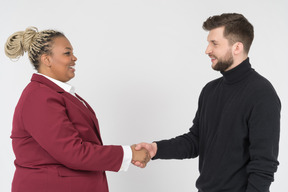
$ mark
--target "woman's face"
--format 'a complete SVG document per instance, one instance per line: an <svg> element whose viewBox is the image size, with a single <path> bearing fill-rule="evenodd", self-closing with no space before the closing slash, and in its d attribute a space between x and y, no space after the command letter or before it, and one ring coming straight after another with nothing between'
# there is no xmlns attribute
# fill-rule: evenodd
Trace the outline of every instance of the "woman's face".
<svg viewBox="0 0 288 192"><path fill-rule="evenodd" d="M73 52L73 48L70 43L68 39L65 37L56 37L53 41L52 49L52 53L53 54L49 55L50 70L49 76L55 79L63 82L67 82L75 76L75 63L77 59L74 55Z"/></svg>

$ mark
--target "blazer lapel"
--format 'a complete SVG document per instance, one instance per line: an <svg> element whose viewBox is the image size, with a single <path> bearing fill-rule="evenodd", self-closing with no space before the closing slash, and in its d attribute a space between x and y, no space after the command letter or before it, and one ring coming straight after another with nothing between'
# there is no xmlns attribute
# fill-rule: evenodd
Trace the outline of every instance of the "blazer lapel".
<svg viewBox="0 0 288 192"><path fill-rule="evenodd" d="M81 97L77 94L75 92L76 97L83 102L84 102L88 110L89 108L90 112L92 112L95 116L95 112L94 111L88 103Z"/></svg>
<svg viewBox="0 0 288 192"><path fill-rule="evenodd" d="M79 96L80 95L74 94L79 98L77 98L69 93L67 92L63 92L62 94L70 100L76 105L89 116L92 120L95 126L95 132L102 144L102 138L101 140L99 125L98 120L93 110L87 102ZM82 100L85 104L85 105L81 102Z"/></svg>
<svg viewBox="0 0 288 192"><path fill-rule="evenodd" d="M79 108L89 116L92 120L95 126L95 132L97 136L101 143L102 143L102 140L100 135L99 124L96 116L95 113L89 104L83 99L79 96L80 95L74 94L79 98L77 98L64 90L60 87L48 79L41 75L35 74L34 73L30 81L36 81L46 85L47 86L61 94L70 100ZM82 100L85 104L85 105L81 102Z"/></svg>
<svg viewBox="0 0 288 192"><path fill-rule="evenodd" d="M83 106L87 109L88 109L90 113L89 113L94 123L96 128L96 132L99 133L99 138L102 144L102 142L100 134L99 123L95 113L91 106L81 97L77 94L75 92L76 97L82 101L83 102L84 102L86 106L85 107L83 103L82 102L82 106Z"/></svg>

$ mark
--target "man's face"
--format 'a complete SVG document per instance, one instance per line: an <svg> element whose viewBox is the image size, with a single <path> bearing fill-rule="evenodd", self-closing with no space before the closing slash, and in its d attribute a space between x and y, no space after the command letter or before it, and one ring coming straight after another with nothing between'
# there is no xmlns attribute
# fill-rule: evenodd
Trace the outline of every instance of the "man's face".
<svg viewBox="0 0 288 192"><path fill-rule="evenodd" d="M205 52L211 59L213 69L219 71L225 71L229 70L234 62L232 51L232 47L229 43L228 39L227 39L223 36L224 32L224 27L220 27L218 28L212 29L209 33L207 38L208 44L207 48Z"/></svg>

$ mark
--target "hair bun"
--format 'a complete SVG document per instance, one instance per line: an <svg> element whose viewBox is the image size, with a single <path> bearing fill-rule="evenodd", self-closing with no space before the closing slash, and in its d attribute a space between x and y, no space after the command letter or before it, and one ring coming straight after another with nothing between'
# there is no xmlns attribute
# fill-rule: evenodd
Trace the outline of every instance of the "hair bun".
<svg viewBox="0 0 288 192"><path fill-rule="evenodd" d="M31 45L35 37L38 33L38 31L36 27L29 27L24 31L20 31L16 32L9 37L5 45L5 55L12 59L17 59L21 56L23 56L24 52L30 51L29 50Z"/></svg>
<svg viewBox="0 0 288 192"><path fill-rule="evenodd" d="M30 50L30 46L33 42L35 38L36 35L38 35L38 29L35 27L29 27L24 31L23 36L23 38L22 43L24 51L26 52Z"/></svg>

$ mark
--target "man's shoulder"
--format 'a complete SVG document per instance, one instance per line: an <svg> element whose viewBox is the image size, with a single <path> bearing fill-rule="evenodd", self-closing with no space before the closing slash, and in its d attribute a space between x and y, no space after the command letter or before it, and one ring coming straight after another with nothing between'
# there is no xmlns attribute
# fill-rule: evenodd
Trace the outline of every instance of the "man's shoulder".
<svg viewBox="0 0 288 192"><path fill-rule="evenodd" d="M270 101L274 100L278 102L280 100L276 91L271 82L266 78L255 71L254 73L250 75L249 79L247 82L245 91L246 94L247 92L247 98L251 99L255 101Z"/></svg>
<svg viewBox="0 0 288 192"><path fill-rule="evenodd" d="M223 77L218 77L220 78L215 78L217 79L212 80L205 84L207 85L204 86L204 90L206 88L211 88L216 86L223 81Z"/></svg>
<svg viewBox="0 0 288 192"><path fill-rule="evenodd" d="M274 90L274 88L271 82L266 78L257 72L255 70L249 77L248 86L250 86L257 90L262 89L270 89Z"/></svg>

